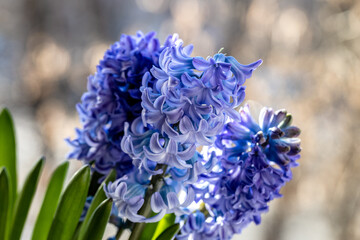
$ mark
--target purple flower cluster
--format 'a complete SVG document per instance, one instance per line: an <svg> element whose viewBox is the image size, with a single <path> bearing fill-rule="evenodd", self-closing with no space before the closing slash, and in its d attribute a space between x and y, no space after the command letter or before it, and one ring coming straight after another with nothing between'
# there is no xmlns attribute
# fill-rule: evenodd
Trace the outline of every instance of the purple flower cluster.
<svg viewBox="0 0 360 240"><path fill-rule="evenodd" d="M291 115L284 110L274 111L268 108L263 108L260 114L258 124L250 114L249 107L246 106L240 110L240 120L228 122L224 127L223 132L218 136L215 148L223 154L217 156L218 164L211 173L201 175L199 181L193 185L196 190L197 198L205 203L208 214L206 220L199 220L193 229L185 224L181 236L186 238L192 235L194 239L230 239L233 234L240 233L245 226L252 222L259 224L261 220L261 214L267 211L269 201L282 196L279 192L282 186L291 179L291 168L297 166L296 160L300 158L300 141L297 137L300 133L299 127L291 126ZM192 221L199 213L195 216L189 216L188 221Z"/></svg>
<svg viewBox="0 0 360 240"><path fill-rule="evenodd" d="M124 134L124 126L125 122L131 123L135 119L140 116L142 111L141 101L141 93L140 89L142 82L143 75L153 67L158 65L158 59L160 54L165 47L171 46L176 39L176 36L169 36L164 45L160 45L159 40L155 38L154 32L145 35L139 31L136 36L121 35L120 41L114 43L105 53L104 57L97 67L97 72L88 78L87 92L82 95L82 102L77 105L77 109L81 120L82 128L76 130L77 136L74 140L67 140L69 144L73 147L73 151L69 154L68 158L73 158L81 160L86 164L93 164L95 171L105 175L113 168L116 168L118 177L121 177L132 169L132 159L122 151L120 144Z"/></svg>
<svg viewBox="0 0 360 240"><path fill-rule="evenodd" d="M77 107L83 127L77 130L78 138L68 141L73 147L73 151L68 157L79 159L92 166L94 170L104 175L112 169L116 169L118 179L104 188L108 197L112 198L117 209L118 216L133 222L158 222L165 214L174 213L184 222L177 239L230 239L234 233L239 233L249 222L259 223L263 212L267 211L269 201L280 196L280 188L291 179L291 167L296 166L300 151L299 128L291 126L291 116L282 110L274 113L271 109L263 108L258 124L250 114L247 106L237 111L245 96L244 82L263 61L259 60L249 65L241 65L234 57L219 53L207 59L191 56L193 46L185 46L177 35L169 36L161 46L154 33L145 34L139 33L135 36L122 35L120 41L111 46L98 66L95 75L89 77L88 90L82 97L82 101ZM155 214L151 217L142 215L144 207L150 207ZM202 205L201 209L194 212L194 205Z"/></svg>

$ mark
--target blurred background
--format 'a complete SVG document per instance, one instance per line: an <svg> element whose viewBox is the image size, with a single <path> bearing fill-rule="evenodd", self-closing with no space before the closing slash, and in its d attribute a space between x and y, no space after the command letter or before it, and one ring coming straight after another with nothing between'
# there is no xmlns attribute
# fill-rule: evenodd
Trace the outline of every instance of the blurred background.
<svg viewBox="0 0 360 240"><path fill-rule="evenodd" d="M205 57L213 54L223 47L223 51L237 58L240 63L247 64L261 58L264 62L247 83L247 100L254 100L254 104L288 109L294 116L294 124L302 128L302 156L299 167L293 170L294 178L282 191L284 197L273 202L261 225L257 226L252 225L233 239L244 240L353 240L360 239L360 150L360 123L360 0L228 0L222 1L166 0L69 0L63 1L41 0L0 0L0 105L8 107L14 115L17 132L20 179L21 184L28 171L42 154L47 157L47 165L41 180L43 192L50 174L56 165L64 160L69 149L63 138L74 136L74 127L79 126L79 120L74 107L86 89L87 75L94 73L96 65L109 45L118 40L121 33L135 34L138 29L144 32L156 30L162 42L168 34L177 32L186 44L193 43L195 48L194 54ZM40 191L36 196L23 239L28 239L43 195ZM72 160L72 172L82 164Z"/></svg>

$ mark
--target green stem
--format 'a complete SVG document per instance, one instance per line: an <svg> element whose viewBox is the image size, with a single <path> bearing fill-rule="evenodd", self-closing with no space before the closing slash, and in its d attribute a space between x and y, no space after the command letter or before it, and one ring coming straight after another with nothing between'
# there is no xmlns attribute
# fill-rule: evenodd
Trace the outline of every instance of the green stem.
<svg viewBox="0 0 360 240"><path fill-rule="evenodd" d="M164 170L162 174L155 175L151 177L150 185L147 190L145 194L144 203L142 207L139 211L138 213L143 216L147 218L150 217L152 211L151 210L151 204L150 206L151 197L155 192L159 191L159 190L163 185L163 178L166 172L167 166L168 165L163 165L161 164L156 167L156 170L160 169ZM145 226L145 223L135 223L134 227L130 236L129 240L138 240Z"/></svg>
<svg viewBox="0 0 360 240"><path fill-rule="evenodd" d="M123 228L118 228L118 230L115 237L117 240L119 240L123 232Z"/></svg>

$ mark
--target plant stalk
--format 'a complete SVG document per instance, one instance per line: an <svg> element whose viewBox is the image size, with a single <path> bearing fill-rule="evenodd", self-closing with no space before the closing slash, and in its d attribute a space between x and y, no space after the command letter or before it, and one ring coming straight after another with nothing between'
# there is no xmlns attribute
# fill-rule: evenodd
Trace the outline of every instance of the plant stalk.
<svg viewBox="0 0 360 240"><path fill-rule="evenodd" d="M115 239L119 240L120 239L124 229L123 228L119 228L116 234Z"/></svg>
<svg viewBox="0 0 360 240"><path fill-rule="evenodd" d="M145 194L144 203L142 207L139 211L139 214L142 215L147 218L150 217L152 210L151 212L151 207L150 203L151 199L151 196L156 192L163 186L164 182L163 183L163 178L166 172L167 166L168 165L165 165L161 164L156 167L156 170L160 169L164 170L162 174L155 175L151 177L150 185L147 190ZM131 234L129 238L129 240L138 240L144 228L146 223L140 222L135 224Z"/></svg>

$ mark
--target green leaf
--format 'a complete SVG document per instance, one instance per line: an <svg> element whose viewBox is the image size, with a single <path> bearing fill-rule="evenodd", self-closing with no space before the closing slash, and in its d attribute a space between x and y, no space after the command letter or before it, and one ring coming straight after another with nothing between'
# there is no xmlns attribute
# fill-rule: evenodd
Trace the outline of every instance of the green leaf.
<svg viewBox="0 0 360 240"><path fill-rule="evenodd" d="M8 208L9 200L9 181L7 172L6 168L1 168L0 171L0 220L0 239L5 239L5 235L7 223Z"/></svg>
<svg viewBox="0 0 360 240"><path fill-rule="evenodd" d="M176 224L175 224L169 227L156 238L156 240L170 240L176 235L179 230L180 224L178 223Z"/></svg>
<svg viewBox="0 0 360 240"><path fill-rule="evenodd" d="M99 187L93 198L93 199L82 224L80 231L80 235L83 235L85 230L87 226L88 221L89 221L92 214L99 205L107 198L103 189L104 185L109 183L110 181L114 181L116 177L116 171L113 169L109 174L107 177Z"/></svg>
<svg viewBox="0 0 360 240"><path fill-rule="evenodd" d="M62 195L52 223L48 237L49 240L59 240L57 239L66 240L71 239L75 231L82 212L84 207L90 182L90 166L85 166L75 173L75 174L70 181L67 187Z"/></svg>
<svg viewBox="0 0 360 240"><path fill-rule="evenodd" d="M165 230L169 227L173 225L175 221L176 215L172 213L173 214L166 214L159 222L156 229L154 234L152 238L152 240L154 240Z"/></svg>
<svg viewBox="0 0 360 240"><path fill-rule="evenodd" d="M21 235L31 203L36 190L38 181L40 177L40 173L44 163L44 158L41 158L29 174L26 179L22 190L20 193L15 205L13 218L12 225L9 237L9 239L14 240L20 239Z"/></svg>
<svg viewBox="0 0 360 240"><path fill-rule="evenodd" d="M154 222L152 223L146 223L144 228L140 236L139 240L148 240L149 238L149 236L154 236L154 234L159 222ZM157 213L152 212L150 215L150 217L152 217L156 215Z"/></svg>
<svg viewBox="0 0 360 240"><path fill-rule="evenodd" d="M54 173L52 175L46 191L46 193L34 228L32 238L34 240L46 240L51 226L52 220L53 220L58 203L65 179L69 164L70 162L66 161L55 169Z"/></svg>
<svg viewBox="0 0 360 240"><path fill-rule="evenodd" d="M84 233L80 233L79 238L79 240L95 240L102 239L105 229L111 213L112 205L112 200L110 199L106 199L99 205L93 213L87 225L86 226Z"/></svg>
<svg viewBox="0 0 360 240"><path fill-rule="evenodd" d="M82 222L79 221L77 225L76 229L72 237L72 240L78 240L79 235L81 227L82 227Z"/></svg>
<svg viewBox="0 0 360 240"><path fill-rule="evenodd" d="M16 148L14 128L13 121L10 113L7 109L3 109L0 115L0 167L4 166L7 170L8 177L9 183L9 198L8 211L8 215L7 219L8 223L11 222L13 212L14 204L16 200L17 190L17 184L16 161ZM7 224L7 234L10 230L11 224Z"/></svg>

